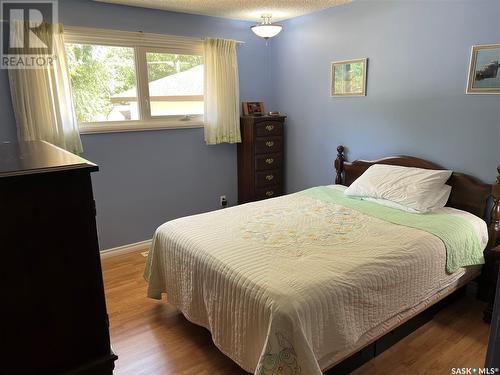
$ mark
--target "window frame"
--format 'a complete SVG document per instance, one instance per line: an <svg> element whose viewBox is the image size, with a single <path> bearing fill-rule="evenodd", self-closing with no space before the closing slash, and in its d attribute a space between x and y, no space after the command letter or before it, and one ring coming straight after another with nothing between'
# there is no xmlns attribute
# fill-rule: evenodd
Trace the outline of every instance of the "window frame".
<svg viewBox="0 0 500 375"><path fill-rule="evenodd" d="M135 62L139 120L89 122L77 123L81 134L137 131L167 129L198 128L203 127L204 121L204 115L192 116L151 116L147 60L147 52L154 52L203 56L202 39L185 37L146 33L68 26L64 26L64 43L87 44L133 48Z"/></svg>
<svg viewBox="0 0 500 375"><path fill-rule="evenodd" d="M197 120L203 122L204 115L188 114L184 115L172 116L153 116L150 105L151 103L151 98L149 90L149 74L147 62L147 53L154 53L171 54L173 53L164 47L150 48L152 47L139 47L136 53L138 53L138 57L144 65L140 68L144 70L143 76L145 75L146 81L141 88L141 91L144 91L145 98L147 98L147 102L145 104L145 113L143 114L148 121L152 121L168 119L173 119L177 121L195 121ZM188 54L192 56L197 55L203 57L202 55L194 54ZM185 53L182 54L186 55Z"/></svg>

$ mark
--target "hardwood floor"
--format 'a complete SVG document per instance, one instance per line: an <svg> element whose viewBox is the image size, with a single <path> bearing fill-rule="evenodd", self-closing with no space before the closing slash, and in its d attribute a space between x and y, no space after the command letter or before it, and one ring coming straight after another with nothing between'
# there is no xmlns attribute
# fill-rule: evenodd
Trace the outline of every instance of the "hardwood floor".
<svg viewBox="0 0 500 375"><path fill-rule="evenodd" d="M154 375L158 374L193 375L242 375L247 373L242 370L214 346L208 331L189 322L164 300L157 301L146 298L146 284L142 277L145 259L140 253L132 253L105 259L102 261L108 312L110 317L111 339L114 348L119 357L116 363L115 375ZM451 374L451 367L483 367L488 337L489 326L482 322L482 312L484 305L468 295L437 314L434 320L425 325L373 360L356 370L353 374Z"/></svg>

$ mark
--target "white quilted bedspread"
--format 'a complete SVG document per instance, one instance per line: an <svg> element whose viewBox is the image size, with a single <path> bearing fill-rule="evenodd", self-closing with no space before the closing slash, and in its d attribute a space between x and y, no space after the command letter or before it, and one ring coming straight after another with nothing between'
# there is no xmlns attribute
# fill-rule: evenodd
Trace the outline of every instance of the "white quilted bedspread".
<svg viewBox="0 0 500 375"><path fill-rule="evenodd" d="M148 296L159 299L166 292L168 302L174 305L191 321L209 329L218 348L247 371L260 375L275 374L292 374L315 375L338 359L338 354L355 347L362 336L385 321L425 300L458 280L464 273L463 268L451 275L445 273L446 251L442 241L434 235L420 230L389 223L338 205L323 202L298 193L291 195L171 221L161 226L156 232L148 261L145 276L149 283ZM475 225L484 231L483 225Z"/></svg>

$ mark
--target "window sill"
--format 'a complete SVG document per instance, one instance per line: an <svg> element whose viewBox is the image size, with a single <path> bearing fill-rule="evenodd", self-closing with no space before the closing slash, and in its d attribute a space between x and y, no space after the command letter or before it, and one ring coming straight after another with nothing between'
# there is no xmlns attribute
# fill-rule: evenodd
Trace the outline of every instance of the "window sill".
<svg viewBox="0 0 500 375"><path fill-rule="evenodd" d="M181 121L175 121L144 122L139 121L129 122L98 123L92 124L81 124L79 128L81 134L90 134L109 133L126 132L147 131L151 131L171 129L184 129L201 128L204 126L203 121L199 120Z"/></svg>

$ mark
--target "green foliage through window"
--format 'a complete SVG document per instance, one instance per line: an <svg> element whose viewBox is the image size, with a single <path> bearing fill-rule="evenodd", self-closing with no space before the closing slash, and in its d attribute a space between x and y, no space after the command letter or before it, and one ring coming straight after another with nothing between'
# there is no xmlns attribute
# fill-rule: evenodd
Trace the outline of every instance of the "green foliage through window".
<svg viewBox="0 0 500 375"><path fill-rule="evenodd" d="M66 44L66 50L68 61L70 78L74 103L78 122L105 121L113 109L111 98L114 94L130 89L136 85L134 52L133 48L100 46L80 44Z"/></svg>
<svg viewBox="0 0 500 375"><path fill-rule="evenodd" d="M152 52L147 52L148 74L148 80L151 82L165 77L174 74L188 70L203 63L201 56L172 54Z"/></svg>

